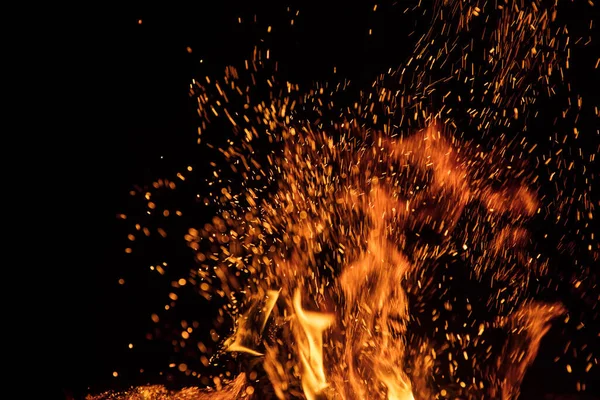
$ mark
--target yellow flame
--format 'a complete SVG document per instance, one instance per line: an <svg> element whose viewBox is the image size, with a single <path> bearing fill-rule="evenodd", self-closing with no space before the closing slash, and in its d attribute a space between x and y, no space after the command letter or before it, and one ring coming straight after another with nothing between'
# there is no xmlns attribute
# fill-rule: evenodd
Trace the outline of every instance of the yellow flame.
<svg viewBox="0 0 600 400"><path fill-rule="evenodd" d="M302 385L304 393L308 400L312 400L328 386L323 365L323 332L333 323L334 319L332 315L304 310L301 303L301 294L298 289L294 295L293 304L297 319L301 329L296 333L298 344L298 352L302 365Z"/></svg>

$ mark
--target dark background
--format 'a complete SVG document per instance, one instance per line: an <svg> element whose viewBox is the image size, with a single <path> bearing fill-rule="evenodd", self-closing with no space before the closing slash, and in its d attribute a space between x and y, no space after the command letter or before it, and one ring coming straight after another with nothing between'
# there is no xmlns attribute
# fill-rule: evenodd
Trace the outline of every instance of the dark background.
<svg viewBox="0 0 600 400"><path fill-rule="evenodd" d="M56 41L70 44L59 48L70 61L58 75L75 82L71 95L74 101L67 111L68 125L77 128L77 134L65 142L65 185L68 189L68 211L74 221L67 234L69 265L59 270L61 310L56 348L59 365L57 378L62 398L82 398L84 394L148 383L166 383L166 376L159 374L170 361L169 346L144 344L144 337L151 327L149 316L162 303L153 297L165 283L149 277L140 260L133 261L124 254L127 230L115 215L133 208L128 192L136 184L143 185L191 165L202 166L202 159L209 156L195 144L197 123L194 101L187 93L192 78L200 79L207 75L219 77L227 64L242 65L257 44L271 49L271 59L279 61L281 77L308 87L311 82L332 78L334 65L338 75L368 84L380 73L405 61L414 45L414 38L408 36L415 21L402 15L404 9L415 2L400 6L385 2L374 14L372 2L197 1L184 4L139 2L117 7L100 6L85 10L70 10L69 28L62 27ZM542 368L533 368L527 383L530 393L544 394L550 391L573 392L573 380L560 383L564 373ZM591 94L594 89L587 78L579 86ZM120 277L125 277L126 285L116 283ZM128 343L135 343L134 352L127 348ZM113 371L119 371L119 378L112 377ZM201 167L195 178L202 179Z"/></svg>

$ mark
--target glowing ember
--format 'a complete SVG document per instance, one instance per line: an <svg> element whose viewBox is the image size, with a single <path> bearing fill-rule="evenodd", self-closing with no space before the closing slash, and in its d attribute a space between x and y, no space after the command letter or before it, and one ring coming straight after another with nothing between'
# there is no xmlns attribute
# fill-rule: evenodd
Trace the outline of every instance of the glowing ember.
<svg viewBox="0 0 600 400"><path fill-rule="evenodd" d="M573 208L584 232L589 232L595 206L587 184L582 193L568 192L562 186L573 167L571 141L553 134L551 152L538 157L532 131L537 97L555 92L569 66L569 42L566 29L554 25L557 9L537 1L528 3L460 2L436 2L431 29L420 38L413 57L395 71L390 71L354 101L348 101L349 84L319 85L305 93L293 84L265 75L269 65L259 50L241 72L230 66L221 80L207 79L191 86L202 116L201 133L210 128L209 122L224 121L232 133L222 144L208 143L227 163L214 163L205 203L217 210L211 222L189 230L184 237L195 255L197 267L173 284L172 305L178 300L177 288L194 287L205 300L223 305L209 333L220 349L216 352L199 343L201 361L212 373L194 372L210 390L189 389L172 393L157 385L97 396L89 399L176 399L229 398L428 399L438 398L517 399L526 371L535 358L543 337L555 321L569 321L568 308L547 295L549 269L556 269L540 234L531 227L538 221L560 222ZM151 190L141 189L133 194L143 198L150 212L167 213ZM592 232L589 257L598 262L598 245ZM155 185L156 191L174 189L174 183L163 179ZM186 323L181 333L184 343L193 331ZM552 182L553 191L542 190L542 179ZM596 358L590 354L588 362L596 368ZM268 85L267 97L258 88ZM240 370L231 372L231 359ZM153 266L161 274L166 266Z"/></svg>

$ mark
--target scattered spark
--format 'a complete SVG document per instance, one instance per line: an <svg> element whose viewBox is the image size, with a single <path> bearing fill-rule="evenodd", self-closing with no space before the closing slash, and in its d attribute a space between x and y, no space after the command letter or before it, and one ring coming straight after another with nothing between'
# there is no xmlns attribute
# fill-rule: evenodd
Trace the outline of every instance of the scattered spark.
<svg viewBox="0 0 600 400"><path fill-rule="evenodd" d="M388 70L351 100L349 81L319 83L307 90L269 73L270 52L258 50L239 68L228 66L223 77L195 79L189 92L198 100L199 140L221 160L207 162L206 192L193 196L198 205L215 211L210 221L189 220L183 237L196 262L185 278L172 278L163 312L150 315L156 325L192 290L201 302L220 305L213 325L207 328L196 322L180 321L172 341L177 352L194 348L206 373L183 361L169 366L183 374L197 376L205 389L190 388L176 393L159 386L139 387L125 393L90 399L163 398L167 399L265 397L409 399L448 398L518 398L524 377L551 326L568 333L564 349L555 359L568 374L596 372L598 347L575 340L576 332L597 329L599 295L592 266L600 260L600 248L591 223L600 203L595 188L599 178L593 167L599 147L586 149L579 142L588 133L576 122L590 109L582 97L571 91L569 65L575 41L558 21L558 6L538 1L516 5L479 1L467 6L457 1L436 2L431 23L420 36L412 56L398 68ZM148 215L119 214L118 218L134 225L126 236L131 246L153 236L173 237L162 224L170 217L162 194L195 182L189 165L183 172L132 191ZM587 311L578 315L559 301L558 290L571 290ZM222 140L203 140L217 118L232 132ZM536 132L536 120L554 118L553 132ZM540 107L542 99L556 100L556 115ZM170 266L156 262L150 269L168 277ZM578 375L577 391L586 391L586 375ZM161 217L160 228L151 222Z"/></svg>

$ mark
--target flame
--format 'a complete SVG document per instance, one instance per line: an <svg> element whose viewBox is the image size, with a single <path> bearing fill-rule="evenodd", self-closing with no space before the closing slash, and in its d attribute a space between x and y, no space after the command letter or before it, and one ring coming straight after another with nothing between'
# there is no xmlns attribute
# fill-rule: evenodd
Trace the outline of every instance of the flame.
<svg viewBox="0 0 600 400"><path fill-rule="evenodd" d="M496 366L500 371L497 384L500 390L502 400L512 400L517 399L520 393L520 386L527 369L532 363L538 351L542 338L548 331L552 320L564 314L566 310L562 304L546 304L535 303L525 305L513 314L498 321L499 325L505 327L511 331L511 337L505 345L500 356L496 362Z"/></svg>
<svg viewBox="0 0 600 400"><path fill-rule="evenodd" d="M298 343L298 353L303 367L302 374L302 386L305 394L308 400L312 400L327 387L327 383L323 363L323 343L322 339L323 331L329 327L333 322L333 316L321 313L307 311L302 308L300 292L296 290L293 301L295 314L300 326L300 332L296 332L296 339Z"/></svg>

